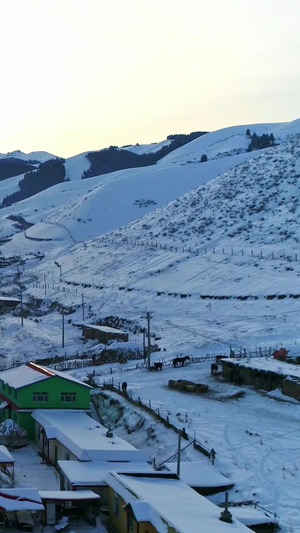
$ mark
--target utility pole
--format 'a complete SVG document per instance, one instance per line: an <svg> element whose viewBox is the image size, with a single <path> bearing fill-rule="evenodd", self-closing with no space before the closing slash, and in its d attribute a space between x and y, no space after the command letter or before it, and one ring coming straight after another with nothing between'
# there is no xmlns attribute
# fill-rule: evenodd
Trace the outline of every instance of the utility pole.
<svg viewBox="0 0 300 533"><path fill-rule="evenodd" d="M84 295L82 292L82 317L83 321L85 320L84 307Z"/></svg>
<svg viewBox="0 0 300 533"><path fill-rule="evenodd" d="M20 284L20 289L21 293L20 297L21 311L21 324L23 327L23 292L22 287Z"/></svg>
<svg viewBox="0 0 300 533"><path fill-rule="evenodd" d="M45 295L45 297L47 293L46 284L46 275L44 275L44 283Z"/></svg>
<svg viewBox="0 0 300 533"><path fill-rule="evenodd" d="M64 349L64 335L65 337L64 333L65 335L64 328L64 311L62 311L62 346Z"/></svg>
<svg viewBox="0 0 300 533"><path fill-rule="evenodd" d="M151 348L151 342L150 331L150 327L151 313L149 312L147 312L145 317L147 321L147 365L148 369L150 368L151 364L150 360Z"/></svg>
<svg viewBox="0 0 300 533"><path fill-rule="evenodd" d="M180 458L181 450L181 430L179 430L178 435L178 443L177 460L177 476L180 477L180 462L181 456Z"/></svg>
<svg viewBox="0 0 300 533"><path fill-rule="evenodd" d="M146 362L146 344L145 342L146 332L145 328L143 328L143 349L144 365Z"/></svg>

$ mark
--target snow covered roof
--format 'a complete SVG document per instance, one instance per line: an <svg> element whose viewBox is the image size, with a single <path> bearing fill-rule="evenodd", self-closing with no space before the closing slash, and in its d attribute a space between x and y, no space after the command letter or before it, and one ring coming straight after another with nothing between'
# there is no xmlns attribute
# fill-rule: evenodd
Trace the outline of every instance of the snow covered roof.
<svg viewBox="0 0 300 533"><path fill-rule="evenodd" d="M14 463L15 461L10 453L6 447L7 446L1 445L0 446L0 464L3 463Z"/></svg>
<svg viewBox="0 0 300 533"><path fill-rule="evenodd" d="M17 389L57 376L62 378L79 384L83 386L91 388L90 386L68 374L52 369L41 366L31 362L24 365L22 365L15 368L4 371L0 373L0 378L2 381L15 389Z"/></svg>
<svg viewBox="0 0 300 533"><path fill-rule="evenodd" d="M45 510L38 492L36 489L28 488L15 488L13 489L0 489L0 510L10 511L31 510Z"/></svg>
<svg viewBox="0 0 300 533"><path fill-rule="evenodd" d="M300 365L293 364L282 361L272 358L260 358L257 357L253 358L247 358L239 360L233 359L225 360L236 365L251 368L268 372L272 372L277 374L281 374L285 376L290 376L295 377L300 379Z"/></svg>
<svg viewBox="0 0 300 533"><path fill-rule="evenodd" d="M243 532L249 530L234 518L232 523L227 523L220 521L221 509L199 494L176 477L172 477L157 473L143 477L110 473L105 481L131 506L137 501L148 502L152 509L152 517L149 517L149 506L143 506L139 507L139 521L150 521L156 528L158 532L165 533L171 526L179 533L198 533L201 523L201 533L209 533L213 531L226 532L234 531Z"/></svg>
<svg viewBox="0 0 300 533"><path fill-rule="evenodd" d="M186 461L180 463L180 474L179 476L182 481L191 487L222 487L235 484L219 472L217 468L208 462L208 460L202 460L200 461ZM177 473L177 462L171 462L164 465L170 472Z"/></svg>
<svg viewBox="0 0 300 533"><path fill-rule="evenodd" d="M231 511L232 516L247 526L252 526L270 523L278 524L278 520L272 515L272 513L261 510L259 508L255 508L249 505L245 506L239 506L229 507L230 513Z"/></svg>
<svg viewBox="0 0 300 533"><path fill-rule="evenodd" d="M88 328L100 331L107 333L121 334L125 334L127 333L118 329L106 326L99 325L83 324L82 323L82 327Z"/></svg>
<svg viewBox="0 0 300 533"><path fill-rule="evenodd" d="M154 514L154 510L148 502L140 500L136 501L134 501L126 505L127 508L131 508L133 512L137 522L152 522L153 518L155 519Z"/></svg>
<svg viewBox="0 0 300 533"><path fill-rule="evenodd" d="M58 464L63 474L67 477L71 484L78 486L97 486L106 485L104 480L111 471L117 472L136 473L145 473L154 472L153 468L146 462L120 461L94 461L86 462L59 460Z"/></svg>
<svg viewBox="0 0 300 533"><path fill-rule="evenodd" d="M104 461L108 460L115 461L139 461L147 462L148 458L144 452L138 450L118 436L106 437L107 429L86 414L82 412L74 410L54 410L37 410L33 411L32 416L45 430L47 438L52 439L56 439L68 449L80 461L94 461L92 460Z"/></svg>
<svg viewBox="0 0 300 533"><path fill-rule="evenodd" d="M18 298L10 297L0 296L0 302L11 302L18 303L22 301Z"/></svg>
<svg viewBox="0 0 300 533"><path fill-rule="evenodd" d="M39 491L40 498L43 500L68 501L78 501L87 500L98 499L101 497L94 492L90 490L81 490L79 491Z"/></svg>

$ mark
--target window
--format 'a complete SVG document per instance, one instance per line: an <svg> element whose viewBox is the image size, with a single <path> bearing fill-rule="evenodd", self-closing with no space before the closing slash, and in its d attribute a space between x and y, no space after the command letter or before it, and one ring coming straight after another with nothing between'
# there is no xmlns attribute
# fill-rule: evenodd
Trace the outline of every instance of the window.
<svg viewBox="0 0 300 533"><path fill-rule="evenodd" d="M61 393L61 401L64 402L75 402L76 400L76 393L74 392L65 392Z"/></svg>
<svg viewBox="0 0 300 533"><path fill-rule="evenodd" d="M133 532L134 530L134 526L135 522L132 512L129 512L128 515L128 526L129 532Z"/></svg>
<svg viewBox="0 0 300 533"><path fill-rule="evenodd" d="M48 393L46 392L37 392L33 393L33 401L36 402L47 402L48 400Z"/></svg>
<svg viewBox="0 0 300 533"><path fill-rule="evenodd" d="M120 502L119 497L118 495L114 493L113 498L113 512L115 516L119 518L120 516Z"/></svg>

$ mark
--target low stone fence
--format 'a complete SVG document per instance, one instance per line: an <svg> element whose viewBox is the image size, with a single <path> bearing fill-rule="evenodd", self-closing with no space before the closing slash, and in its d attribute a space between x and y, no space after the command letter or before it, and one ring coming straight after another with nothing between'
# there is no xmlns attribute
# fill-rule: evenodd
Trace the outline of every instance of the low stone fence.
<svg viewBox="0 0 300 533"><path fill-rule="evenodd" d="M148 405L142 402L141 397L134 398L131 390L127 391L126 393L122 392L121 388L120 383L116 386L113 381L108 383L104 382L102 388L103 390L107 390L115 392L124 397L128 401L132 404L136 406L141 408L150 414L156 419L162 423L166 427L171 429L182 436L186 440L191 442L195 448L207 457L211 457L211 451L197 439L188 435L185 430L185 428L179 428L174 425L170 421L168 416L164 417L159 408L154 409L151 404L151 400L149 400ZM102 394L94 392L93 395Z"/></svg>

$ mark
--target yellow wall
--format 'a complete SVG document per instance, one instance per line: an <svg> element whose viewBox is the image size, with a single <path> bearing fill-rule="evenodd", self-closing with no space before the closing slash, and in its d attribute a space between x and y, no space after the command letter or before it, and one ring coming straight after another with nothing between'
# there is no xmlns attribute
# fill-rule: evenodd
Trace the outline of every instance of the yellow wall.
<svg viewBox="0 0 300 533"><path fill-rule="evenodd" d="M128 533L127 524L127 512L122 508L126 503L119 495L120 509L120 516L118 517L113 513L114 505L114 497L115 491L109 486L109 521L119 533ZM134 522L134 526L133 530L130 530L130 533L158 533L156 528L152 524L148 522L139 522L141 523ZM176 533L174 529L167 526L169 533Z"/></svg>

